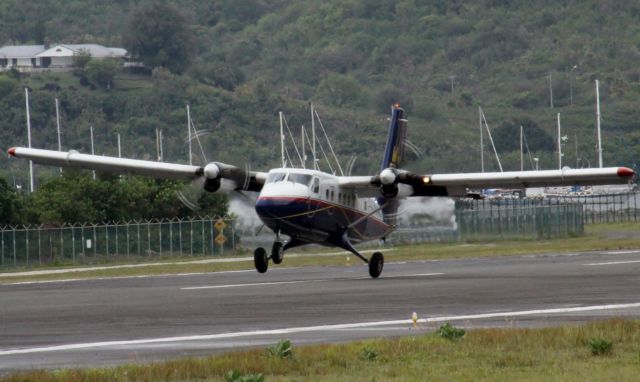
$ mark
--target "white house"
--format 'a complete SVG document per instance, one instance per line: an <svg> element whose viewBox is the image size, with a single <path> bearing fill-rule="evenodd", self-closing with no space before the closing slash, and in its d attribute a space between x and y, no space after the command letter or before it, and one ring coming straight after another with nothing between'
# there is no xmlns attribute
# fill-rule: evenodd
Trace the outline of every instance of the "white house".
<svg viewBox="0 0 640 382"><path fill-rule="evenodd" d="M0 49L0 70L4 70L15 68L21 71L36 71L50 69L56 69L63 70L72 68L74 63L74 56L82 54L88 54L94 59L115 58L122 59L127 57L127 52L124 48L106 47L96 44L59 44L51 47L47 47L43 45L5 46Z"/></svg>
<svg viewBox="0 0 640 382"><path fill-rule="evenodd" d="M37 54L43 51L44 47L43 45L23 45L19 46L5 46L0 49L0 68L10 68L14 67L18 68L23 67L39 67L41 63L37 57L36 59Z"/></svg>

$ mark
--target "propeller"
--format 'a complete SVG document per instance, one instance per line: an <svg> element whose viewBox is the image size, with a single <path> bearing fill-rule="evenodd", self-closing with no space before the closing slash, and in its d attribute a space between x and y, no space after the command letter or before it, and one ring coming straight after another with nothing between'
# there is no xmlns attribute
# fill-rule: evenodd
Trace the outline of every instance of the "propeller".
<svg viewBox="0 0 640 382"><path fill-rule="evenodd" d="M389 167L384 169L377 175L371 179L371 184L380 187L381 195L386 199L390 199L398 197L411 196L446 196L445 191L442 187L431 185L431 176L411 173L404 170Z"/></svg>

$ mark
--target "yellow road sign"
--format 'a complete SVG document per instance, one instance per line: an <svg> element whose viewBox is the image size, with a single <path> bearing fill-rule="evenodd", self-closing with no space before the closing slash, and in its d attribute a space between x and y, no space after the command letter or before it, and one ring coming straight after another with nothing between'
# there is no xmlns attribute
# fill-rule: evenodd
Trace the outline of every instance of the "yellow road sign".
<svg viewBox="0 0 640 382"><path fill-rule="evenodd" d="M224 221L223 219L218 219L214 224L214 226L218 232L221 232L227 225Z"/></svg>
<svg viewBox="0 0 640 382"><path fill-rule="evenodd" d="M215 237L215 240L217 244L222 246L227 240L227 238L221 233Z"/></svg>

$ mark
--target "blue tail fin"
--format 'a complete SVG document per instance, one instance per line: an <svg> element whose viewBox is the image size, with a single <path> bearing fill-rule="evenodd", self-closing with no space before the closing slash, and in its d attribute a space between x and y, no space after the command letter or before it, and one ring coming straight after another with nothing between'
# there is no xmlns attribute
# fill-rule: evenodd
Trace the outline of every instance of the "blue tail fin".
<svg viewBox="0 0 640 382"><path fill-rule="evenodd" d="M388 167L399 168L401 165L404 157L405 149L406 131L407 123L404 110L398 105L392 105L392 113L384 155L381 165L381 171Z"/></svg>
<svg viewBox="0 0 640 382"><path fill-rule="evenodd" d="M392 113L384 155L381 165L381 171L387 168L400 168L404 159L405 149L405 143L407 131L407 121L405 115L405 111L397 104L392 106ZM397 217L399 206L399 201L393 198L388 200L381 196L378 200L379 205L387 204L382 210L384 222L393 226L397 225Z"/></svg>

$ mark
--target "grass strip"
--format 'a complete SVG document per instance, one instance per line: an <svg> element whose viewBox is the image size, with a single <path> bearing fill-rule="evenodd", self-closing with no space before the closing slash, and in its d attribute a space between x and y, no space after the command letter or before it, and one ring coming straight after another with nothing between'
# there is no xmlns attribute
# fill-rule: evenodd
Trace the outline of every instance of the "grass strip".
<svg viewBox="0 0 640 382"><path fill-rule="evenodd" d="M640 370L640 321L613 319L579 325L529 329L511 328L470 330L462 338L452 341L435 333L436 327L417 329L411 335L399 338L371 340L329 345L292 346L292 356L281 357L264 349L242 351L204 358L189 358L145 365L129 365L111 368L38 371L8 375L0 379L1 382L36 381L46 382L63 381L77 382L128 381L225 381L225 375L234 370L240 376L262 374L265 381L452 381L546 381L551 380L574 381L596 380L609 381L637 381ZM593 343L611 342L611 348L606 352L594 352Z"/></svg>

